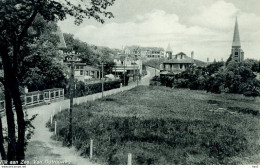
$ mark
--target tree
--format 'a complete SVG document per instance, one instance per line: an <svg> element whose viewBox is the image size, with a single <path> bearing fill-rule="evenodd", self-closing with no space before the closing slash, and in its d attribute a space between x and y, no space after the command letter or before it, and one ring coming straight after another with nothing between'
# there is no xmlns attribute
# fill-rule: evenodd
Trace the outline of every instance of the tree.
<svg viewBox="0 0 260 168"><path fill-rule="evenodd" d="M4 76L0 79L4 86L6 109L6 114L8 130L8 149L7 158L8 162L16 160L20 163L25 157L24 153L25 149L25 133L26 123L24 119L24 114L21 101L19 88L20 82L18 78L19 68L19 60L22 56L21 48L24 43L31 40L28 35L28 30L32 25L37 15L42 16L47 21L51 21L64 20L68 14L75 18L75 24L81 24L84 18L93 18L99 22L104 23L104 19L113 17L112 13L106 11L107 7L113 5L114 0L92 0L88 2L81 1L76 4L72 3L68 0L61 1L49 0L2 0L0 3L0 55L2 59L3 68L4 72ZM15 125L14 114L12 107L12 99L15 107L17 122ZM18 137L16 141L16 132L15 128L16 124L18 128ZM0 144L2 141L0 138Z"/></svg>

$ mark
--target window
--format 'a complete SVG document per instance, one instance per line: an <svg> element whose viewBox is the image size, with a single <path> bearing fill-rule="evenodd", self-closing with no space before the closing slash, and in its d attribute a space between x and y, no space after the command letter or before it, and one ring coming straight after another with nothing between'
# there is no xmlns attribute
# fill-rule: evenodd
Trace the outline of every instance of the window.
<svg viewBox="0 0 260 168"><path fill-rule="evenodd" d="M83 70L80 70L80 75L83 75Z"/></svg>
<svg viewBox="0 0 260 168"><path fill-rule="evenodd" d="M183 64L180 64L180 69L184 68L183 67Z"/></svg>
<svg viewBox="0 0 260 168"><path fill-rule="evenodd" d="M235 56L237 57L238 56L238 52L235 52Z"/></svg>

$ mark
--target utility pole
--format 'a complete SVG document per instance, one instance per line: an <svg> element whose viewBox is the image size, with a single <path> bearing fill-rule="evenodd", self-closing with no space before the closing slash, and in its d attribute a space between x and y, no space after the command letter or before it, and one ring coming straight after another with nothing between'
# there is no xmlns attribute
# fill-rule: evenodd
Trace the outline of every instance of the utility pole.
<svg viewBox="0 0 260 168"><path fill-rule="evenodd" d="M102 99L103 99L104 85L104 78L103 80L104 74L103 76L104 72L104 64L102 62L102 80L101 78L102 82Z"/></svg>
<svg viewBox="0 0 260 168"><path fill-rule="evenodd" d="M133 79L133 83L135 80L135 59L134 61L134 68Z"/></svg>
<svg viewBox="0 0 260 168"><path fill-rule="evenodd" d="M70 116L69 121L69 126L68 141L68 146L72 146L72 120L73 104L73 99L75 90L74 81L74 64L73 57L72 55L71 66L71 70L70 85L70 109L69 118Z"/></svg>
<svg viewBox="0 0 260 168"><path fill-rule="evenodd" d="M126 58L124 61L124 87L125 85L125 62Z"/></svg>

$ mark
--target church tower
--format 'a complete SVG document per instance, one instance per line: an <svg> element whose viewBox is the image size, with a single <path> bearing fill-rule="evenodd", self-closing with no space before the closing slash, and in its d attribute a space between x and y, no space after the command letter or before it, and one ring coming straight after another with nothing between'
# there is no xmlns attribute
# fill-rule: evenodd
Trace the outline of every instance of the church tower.
<svg viewBox="0 0 260 168"><path fill-rule="evenodd" d="M166 56L168 59L172 59L173 52L169 43L168 46L166 50Z"/></svg>
<svg viewBox="0 0 260 168"><path fill-rule="evenodd" d="M233 40L231 54L232 61L233 60L237 62L240 62L244 60L244 53L242 49L241 50L241 45L240 41L239 32L237 18L236 19L234 31Z"/></svg>

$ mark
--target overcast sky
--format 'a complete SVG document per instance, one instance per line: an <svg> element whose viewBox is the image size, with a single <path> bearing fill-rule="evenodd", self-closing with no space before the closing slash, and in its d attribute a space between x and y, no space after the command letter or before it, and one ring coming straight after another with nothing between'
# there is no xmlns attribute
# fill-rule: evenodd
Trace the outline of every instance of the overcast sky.
<svg viewBox="0 0 260 168"><path fill-rule="evenodd" d="M86 20L79 26L74 26L72 17L59 23L63 32L74 34L75 37L90 44L101 46L107 46L113 48L120 48L127 45L135 45L157 47L163 47L165 50L169 42L174 53L185 52L188 56L193 50L195 54L195 58L205 61L209 57L210 61L223 59L225 60L230 56L231 48L236 15L237 15L240 34L241 44L245 54L245 58L249 58L260 59L260 0L117 0L113 6L107 9L113 12L115 18L107 19L105 24L97 23L93 20Z"/></svg>

